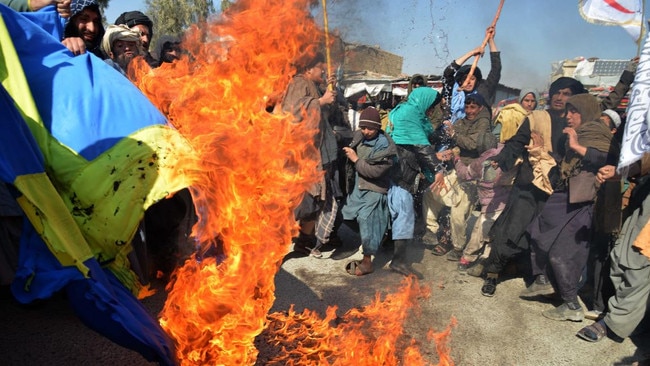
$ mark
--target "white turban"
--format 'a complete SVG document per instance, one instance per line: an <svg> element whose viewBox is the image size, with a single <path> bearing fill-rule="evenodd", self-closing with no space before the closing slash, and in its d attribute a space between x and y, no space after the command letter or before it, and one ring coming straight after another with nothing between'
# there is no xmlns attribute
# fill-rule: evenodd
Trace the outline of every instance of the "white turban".
<svg viewBox="0 0 650 366"><path fill-rule="evenodd" d="M101 49L103 53L108 57L112 51L112 46L115 41L120 40L131 42L136 42L137 49L136 54L138 55L142 54L142 49L140 37L140 32L136 30L132 30L125 25L110 25L106 30L101 43Z"/></svg>

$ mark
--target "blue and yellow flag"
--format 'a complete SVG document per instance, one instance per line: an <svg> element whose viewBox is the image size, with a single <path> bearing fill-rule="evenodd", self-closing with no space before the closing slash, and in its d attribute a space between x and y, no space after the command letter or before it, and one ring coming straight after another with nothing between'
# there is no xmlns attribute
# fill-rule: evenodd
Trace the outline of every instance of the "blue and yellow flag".
<svg viewBox="0 0 650 366"><path fill-rule="evenodd" d="M191 148L178 132L167 125L164 117L131 82L94 55L86 54L74 57L59 41L63 26L52 6L27 16L0 5L0 129L0 179L15 186L22 195L17 199L28 220L21 241L19 267L11 290L17 299L24 303L51 296L55 291L66 289L79 316L91 327L124 346L137 350L148 359L173 364L173 355L167 337L136 299L142 288L126 257L132 250L130 243L145 212L151 204L189 185L176 171L180 160L191 155Z"/></svg>

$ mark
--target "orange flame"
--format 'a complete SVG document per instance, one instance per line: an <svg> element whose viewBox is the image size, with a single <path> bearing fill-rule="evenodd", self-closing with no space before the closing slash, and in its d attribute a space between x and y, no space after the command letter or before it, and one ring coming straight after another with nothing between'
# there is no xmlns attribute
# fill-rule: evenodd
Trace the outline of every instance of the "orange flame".
<svg viewBox="0 0 650 366"><path fill-rule="evenodd" d="M193 181L191 189L199 220L192 234L200 246L194 256L174 272L160 322L176 344L178 360L185 365L254 365L259 352L254 339L265 330L269 343L279 345L282 341L294 344L290 352L285 346L271 362L278 364L329 364L394 365L398 363L397 344L403 344L405 349L399 357L408 365L425 364L414 343L403 339L401 324L418 296L425 296L429 292L408 279L400 291L381 301L379 295L367 309L349 311L338 326L333 327L336 308L329 308L325 320L310 312L267 315L274 301L274 277L297 229L292 213L305 191L320 179L318 152L313 145L314 127L293 123L293 116L267 113L267 107L279 99L295 71L290 62L310 51L323 37L309 12L308 0L240 0L217 21L194 27L187 33L182 45L191 56L153 70L136 69L134 78L137 85L187 139L196 151L177 171Z"/></svg>

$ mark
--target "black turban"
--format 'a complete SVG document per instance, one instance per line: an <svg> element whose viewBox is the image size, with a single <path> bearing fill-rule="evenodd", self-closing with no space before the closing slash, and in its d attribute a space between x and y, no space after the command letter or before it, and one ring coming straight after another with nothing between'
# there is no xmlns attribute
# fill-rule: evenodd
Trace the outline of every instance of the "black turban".
<svg viewBox="0 0 650 366"><path fill-rule="evenodd" d="M582 83L574 78L566 77L560 77L552 83L549 88L549 98L551 97L562 89L569 88L573 95L581 94L587 92Z"/></svg>
<svg viewBox="0 0 650 366"><path fill-rule="evenodd" d="M137 25L146 25L149 29L149 33L150 37L153 37L153 23L149 17L139 11L132 11L128 12L124 12L115 20L114 24L119 25L124 24L131 28Z"/></svg>

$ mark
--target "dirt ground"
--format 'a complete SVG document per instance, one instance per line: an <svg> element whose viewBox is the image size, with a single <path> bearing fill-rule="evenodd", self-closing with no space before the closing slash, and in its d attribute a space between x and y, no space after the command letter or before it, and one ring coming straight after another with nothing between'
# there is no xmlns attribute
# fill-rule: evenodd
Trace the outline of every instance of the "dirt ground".
<svg viewBox="0 0 650 366"><path fill-rule="evenodd" d="M407 327L409 334L420 341L423 353L429 356L432 363L438 362L434 344L426 341L426 333L430 327L439 332L448 325L452 316L458 320L452 332L450 345L452 358L456 365L630 365L650 358L650 334L646 333L618 343L606 338L598 343L589 343L575 336L576 332L592 321L574 322L559 322L545 319L540 312L560 304L544 298L531 301L521 299L517 296L525 286L523 278L517 275L511 276L499 283L494 297L481 296L480 290L484 280L459 273L456 269L457 263L432 255L428 248L416 241L411 246L409 255L415 270L421 274L423 283L431 286L432 296L422 302L422 318L411 320ZM390 260L392 253L385 250L379 252L376 261L380 268L370 275L359 277L350 276L344 271L345 264L351 259L361 259L360 252L348 259L338 261L308 257L288 257L277 277L278 296L273 310L287 309L290 304L296 304L296 310L307 308L324 312L328 305L337 305L342 313L350 308L367 305L377 291L384 293L398 286L402 276L390 271L386 265Z"/></svg>
<svg viewBox="0 0 650 366"><path fill-rule="evenodd" d="M650 358L650 336L646 333L619 343L606 339L598 343L590 343L577 338L574 333L591 322L587 320L580 323L551 321L542 316L541 312L554 306L550 301L524 301L517 296L524 287L524 280L517 276L503 280L498 286L496 295L491 298L480 295L481 279L456 272L456 263L434 255L417 240L410 246L409 259L422 278L421 283L431 286L432 293L429 298L421 301L422 316L408 320L406 327L407 334L417 340L424 356L433 364L437 364L438 358L433 342L427 341L426 334L430 328L441 332L455 316L458 324L453 328L450 341L451 357L456 365L585 365L636 365L638 361ZM3 365L149 365L144 359L136 353L116 345L85 327L71 312L64 297L58 296L30 307L18 306L5 289L0 294L0 353ZM293 253L288 254L276 277L276 301L271 311L286 311L292 303L299 312L306 308L324 314L328 306L337 305L340 316L351 308L368 305L378 291L384 295L398 288L402 277L386 268L392 254L389 250L381 250L376 259L376 271L370 275L359 277L348 275L343 268L349 260L362 258L360 252L345 260L319 259ZM160 311L165 298L163 292L143 301L153 315ZM332 252L325 252L325 258Z"/></svg>

